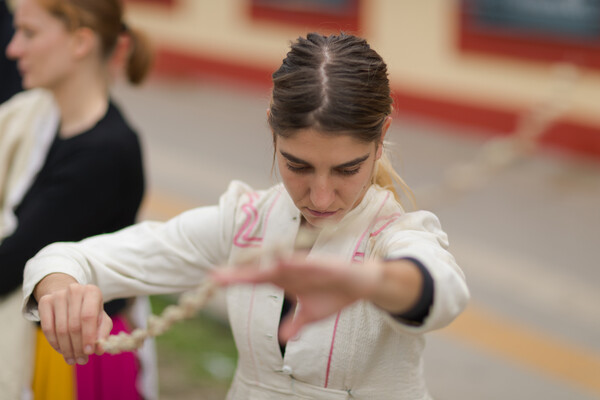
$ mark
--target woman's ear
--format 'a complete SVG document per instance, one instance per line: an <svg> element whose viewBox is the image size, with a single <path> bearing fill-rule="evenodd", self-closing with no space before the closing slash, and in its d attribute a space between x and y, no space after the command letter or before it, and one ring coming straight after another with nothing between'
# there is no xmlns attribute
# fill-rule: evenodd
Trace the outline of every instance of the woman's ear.
<svg viewBox="0 0 600 400"><path fill-rule="evenodd" d="M121 72L126 70L126 66L128 62L128 58L131 50L133 41L129 34L120 34L117 40L115 48L109 60L109 66L111 77L113 79L121 73Z"/></svg>
<svg viewBox="0 0 600 400"><path fill-rule="evenodd" d="M390 126L392 122L392 118L391 116L387 116L385 121L384 122L382 129L381 141L382 143Z"/></svg>
<svg viewBox="0 0 600 400"><path fill-rule="evenodd" d="M96 34L92 29L85 27L81 27L74 30L72 34L73 36L73 53L76 59L82 59L88 56L94 49L98 47L98 38Z"/></svg>

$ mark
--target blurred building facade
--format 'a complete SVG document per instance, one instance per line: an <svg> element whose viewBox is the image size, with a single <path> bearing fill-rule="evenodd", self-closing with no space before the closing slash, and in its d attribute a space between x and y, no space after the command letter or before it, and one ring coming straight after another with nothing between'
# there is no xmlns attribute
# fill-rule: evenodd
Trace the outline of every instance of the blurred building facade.
<svg viewBox="0 0 600 400"><path fill-rule="evenodd" d="M600 159L600 2L587 0L527 1L465 0L270 0L128 0L128 18L151 34L159 50L155 73L174 76L219 77L235 82L258 84L268 88L271 73L277 68L284 56L291 40L310 31L328 33L342 30L365 37L388 63L397 112L422 116L465 127L465 132L486 132L504 134L514 131L522 113L547 96L564 96L571 107L544 135L542 140L547 146L585 157ZM556 68L562 64L576 68L577 78L570 93L550 93L557 79Z"/></svg>

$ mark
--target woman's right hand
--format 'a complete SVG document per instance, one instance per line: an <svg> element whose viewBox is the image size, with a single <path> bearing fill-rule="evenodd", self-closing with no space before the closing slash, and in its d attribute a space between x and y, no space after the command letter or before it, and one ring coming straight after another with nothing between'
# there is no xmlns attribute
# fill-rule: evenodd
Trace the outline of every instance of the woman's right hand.
<svg viewBox="0 0 600 400"><path fill-rule="evenodd" d="M35 288L34 295L38 302L38 307L42 330L51 346L60 353L68 364L87 364L89 355L93 354L102 355L104 351L97 341L108 337L112 328L112 321L103 308L103 300L101 290L95 285L80 285L71 276L63 274L50 274L41 280Z"/></svg>

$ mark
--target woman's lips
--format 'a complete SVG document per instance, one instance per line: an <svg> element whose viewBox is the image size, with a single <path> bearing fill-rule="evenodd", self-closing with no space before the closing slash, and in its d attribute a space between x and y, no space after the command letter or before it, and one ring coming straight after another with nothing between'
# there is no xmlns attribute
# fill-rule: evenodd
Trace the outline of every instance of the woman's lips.
<svg viewBox="0 0 600 400"><path fill-rule="evenodd" d="M311 215L315 217L324 218L329 217L335 214L336 214L337 211L326 212L322 212L310 209L311 208L307 208L307 209Z"/></svg>

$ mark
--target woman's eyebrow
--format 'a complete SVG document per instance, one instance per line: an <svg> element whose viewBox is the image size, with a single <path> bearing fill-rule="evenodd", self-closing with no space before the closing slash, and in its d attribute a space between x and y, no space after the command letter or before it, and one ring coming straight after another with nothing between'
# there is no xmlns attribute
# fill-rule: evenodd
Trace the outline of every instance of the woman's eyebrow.
<svg viewBox="0 0 600 400"><path fill-rule="evenodd" d="M280 151L280 154L285 158L293 163L311 165L308 162L294 156L286 152L282 151Z"/></svg>
<svg viewBox="0 0 600 400"><path fill-rule="evenodd" d="M335 169L352 167L361 163L368 159L370 157L370 153L345 163L337 165L333 167ZM283 151L279 151L281 155L288 160L294 163L300 164L304 164L309 166L312 165L308 162Z"/></svg>
<svg viewBox="0 0 600 400"><path fill-rule="evenodd" d="M359 164L363 162L369 158L370 157L370 153L363 156L342 164L335 166L334 168L338 169L339 168L346 168L354 166Z"/></svg>

